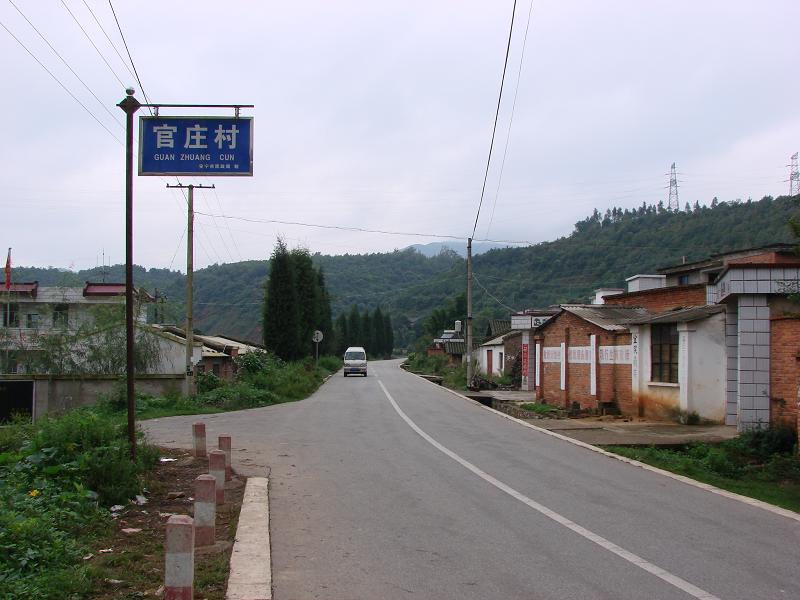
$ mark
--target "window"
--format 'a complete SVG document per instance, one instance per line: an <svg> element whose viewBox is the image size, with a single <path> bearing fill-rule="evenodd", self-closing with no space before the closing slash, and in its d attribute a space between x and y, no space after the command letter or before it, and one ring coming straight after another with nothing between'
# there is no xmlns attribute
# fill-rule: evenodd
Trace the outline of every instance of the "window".
<svg viewBox="0 0 800 600"><path fill-rule="evenodd" d="M39 315L36 313L28 313L26 316L26 327L30 329L38 329L39 325Z"/></svg>
<svg viewBox="0 0 800 600"><path fill-rule="evenodd" d="M689 283L689 275L680 275L678 278L678 285L688 285Z"/></svg>
<svg viewBox="0 0 800 600"><path fill-rule="evenodd" d="M9 304L2 304L2 322L4 327L19 327L19 306L15 303Z"/></svg>
<svg viewBox="0 0 800 600"><path fill-rule="evenodd" d="M69 312L67 304L59 304L55 306L53 313L53 327L58 328L67 329L69 322Z"/></svg>
<svg viewBox="0 0 800 600"><path fill-rule="evenodd" d="M220 373L220 364L216 362L212 364L212 372L215 376L219 377Z"/></svg>
<svg viewBox="0 0 800 600"><path fill-rule="evenodd" d="M676 324L653 324L651 328L651 381L657 382L678 383L678 333Z"/></svg>
<svg viewBox="0 0 800 600"><path fill-rule="evenodd" d="M499 371L502 373L504 369L504 357L503 352L499 352L498 355L498 363Z"/></svg>

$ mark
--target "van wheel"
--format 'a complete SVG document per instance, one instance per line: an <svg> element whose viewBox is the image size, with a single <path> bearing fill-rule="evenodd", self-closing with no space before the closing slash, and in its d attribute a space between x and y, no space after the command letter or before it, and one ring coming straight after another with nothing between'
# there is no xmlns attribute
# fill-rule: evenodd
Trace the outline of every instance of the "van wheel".
<svg viewBox="0 0 800 600"><path fill-rule="evenodd" d="M364 377L367 377L367 373L365 371L364 373Z"/></svg>
<svg viewBox="0 0 800 600"><path fill-rule="evenodd" d="M347 377L347 373L345 371L343 374L344 377Z"/></svg>

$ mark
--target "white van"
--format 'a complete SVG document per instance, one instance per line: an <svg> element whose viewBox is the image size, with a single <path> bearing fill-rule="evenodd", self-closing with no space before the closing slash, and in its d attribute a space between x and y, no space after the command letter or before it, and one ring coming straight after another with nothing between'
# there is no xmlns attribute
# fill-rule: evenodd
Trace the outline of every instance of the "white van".
<svg viewBox="0 0 800 600"><path fill-rule="evenodd" d="M362 347L348 347L344 355L344 369L343 373L346 378L350 374L362 374L365 378L367 375L367 357L365 349Z"/></svg>

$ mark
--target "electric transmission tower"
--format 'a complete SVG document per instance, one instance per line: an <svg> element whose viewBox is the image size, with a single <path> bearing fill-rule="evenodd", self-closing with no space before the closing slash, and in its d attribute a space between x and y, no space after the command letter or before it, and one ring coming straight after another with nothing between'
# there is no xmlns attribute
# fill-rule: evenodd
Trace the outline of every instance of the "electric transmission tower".
<svg viewBox="0 0 800 600"><path fill-rule="evenodd" d="M669 192L668 209L674 211L678 211L680 210L678 194L678 183L675 163L673 162L671 166Z"/></svg>
<svg viewBox="0 0 800 600"><path fill-rule="evenodd" d="M798 166L798 151L790 157L790 173L789 177L790 191L790 196L792 196L800 194L800 170Z"/></svg>

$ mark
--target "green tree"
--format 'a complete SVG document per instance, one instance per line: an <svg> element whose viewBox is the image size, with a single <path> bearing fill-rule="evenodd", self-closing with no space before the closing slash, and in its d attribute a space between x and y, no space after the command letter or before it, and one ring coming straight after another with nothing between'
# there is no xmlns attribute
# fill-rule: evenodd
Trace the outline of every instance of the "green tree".
<svg viewBox="0 0 800 600"><path fill-rule="evenodd" d="M349 338L344 342L345 348L349 346L356 346L363 345L363 337L361 327L361 320L359 311L357 305L353 305L349 313L347 320Z"/></svg>
<svg viewBox="0 0 800 600"><path fill-rule="evenodd" d="M384 317L380 307L377 306L370 319L371 323L372 333L373 354L380 357L384 357L387 355L386 348L386 343L384 325Z"/></svg>
<svg viewBox="0 0 800 600"><path fill-rule="evenodd" d="M300 339L300 316L291 255L282 239L278 239L270 261L270 275L267 281L265 293L263 319L263 329L264 345L275 354L285 360L295 360L303 355Z"/></svg>
<svg viewBox="0 0 800 600"><path fill-rule="evenodd" d="M320 291L317 327L324 335L323 341L320 346L320 352L324 354L330 354L337 351L337 342L336 338L337 332L334 328L332 322L330 295L325 283L325 278L323 268L318 268L317 275L318 287Z"/></svg>
<svg viewBox="0 0 800 600"><path fill-rule="evenodd" d="M344 353L351 337L349 330L348 317L342 312L336 319L334 328L335 328L336 335L334 340L336 344L335 349L336 354L341 355Z"/></svg>
<svg viewBox="0 0 800 600"><path fill-rule="evenodd" d="M290 254L298 316L298 358L312 353L313 345L312 339L313 333L319 325L322 308L322 291L319 285L318 275L313 265L309 252L305 249L293 249Z"/></svg>

